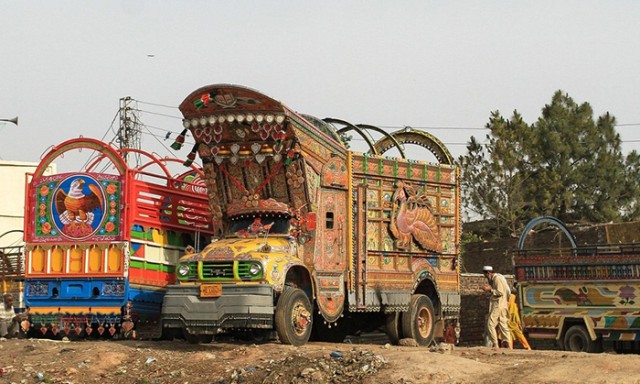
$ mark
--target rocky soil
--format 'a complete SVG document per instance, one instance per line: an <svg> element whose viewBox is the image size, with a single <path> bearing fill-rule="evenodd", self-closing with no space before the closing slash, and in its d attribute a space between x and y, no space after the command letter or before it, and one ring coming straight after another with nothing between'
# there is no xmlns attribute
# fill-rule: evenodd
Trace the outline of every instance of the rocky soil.
<svg viewBox="0 0 640 384"><path fill-rule="evenodd" d="M168 383L194 384L199 383L369 383L373 384L392 383L400 384L421 383L640 383L640 356L609 353L589 354L547 350L493 350L482 347L454 347L444 344L434 347L391 346L385 343L352 344L346 343L337 344L312 342L302 347L292 347L273 342L262 344L241 343L234 340L221 340L208 344L192 345L182 341L59 341L40 339L0 340L0 383L131 383L135 384Z"/></svg>

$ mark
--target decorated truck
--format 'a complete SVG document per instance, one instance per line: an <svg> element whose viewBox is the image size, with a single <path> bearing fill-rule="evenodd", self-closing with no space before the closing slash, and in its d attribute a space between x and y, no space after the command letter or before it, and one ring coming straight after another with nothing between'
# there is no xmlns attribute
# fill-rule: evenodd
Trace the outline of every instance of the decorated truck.
<svg viewBox="0 0 640 384"><path fill-rule="evenodd" d="M183 334L192 342L207 341L220 332L244 333L261 339L273 329L282 343L300 345L311 339L340 341L350 332L385 328L391 339L412 338L424 346L436 338L456 342L460 304L458 259L460 230L458 170L445 146L429 133L409 128L389 134L375 126L350 124L339 119L320 119L299 113L260 92L244 87L225 84L206 86L190 94L181 104L184 129L175 144L179 147L188 132L196 141L187 157L192 160L198 155L202 160L212 217L213 240L203 251L183 256L178 263L176 284L168 286L162 309L163 331ZM415 144L430 150L436 162L405 160L404 144ZM347 132L359 133L369 145L368 154L350 151L344 141ZM393 147L400 151L400 158L388 158L381 155ZM375 142L368 131L378 131L383 137Z"/></svg>
<svg viewBox="0 0 640 384"><path fill-rule="evenodd" d="M29 321L23 322L23 328L32 334L46 337L102 335L107 336L160 336L160 312L165 286L175 281L175 263L188 246L197 248L207 241L212 232L211 217L201 170L192 165L185 171L180 160L157 156L143 151L129 148L119 149L95 139L80 138L67 141L51 149L43 158L35 172L28 177L25 214L25 275L24 299L30 315ZM85 164L77 172L42 175L49 165L66 157L79 156L74 164ZM177 161L181 174L172 177L170 170Z"/></svg>
<svg viewBox="0 0 640 384"><path fill-rule="evenodd" d="M529 222L519 239L518 248L514 255L515 273L521 317L524 330L532 340L541 339L554 340L561 349L580 352L599 352L605 347L611 346L617 350L640 350L640 302L637 298L640 294L640 243L623 244L582 245L578 247L570 230L560 221L552 217L540 217ZM527 236L535 226L550 225L557 228L564 245L542 248L527 247Z"/></svg>

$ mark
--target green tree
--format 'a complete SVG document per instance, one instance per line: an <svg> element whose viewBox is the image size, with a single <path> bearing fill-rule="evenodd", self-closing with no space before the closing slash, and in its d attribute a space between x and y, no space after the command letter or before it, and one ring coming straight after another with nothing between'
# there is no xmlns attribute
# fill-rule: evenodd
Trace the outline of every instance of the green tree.
<svg viewBox="0 0 640 384"><path fill-rule="evenodd" d="M531 139L532 130L523 120L521 116L515 110L511 120L506 120L497 111L492 113L490 120L486 127L491 132L486 136L487 144L481 145L473 136L467 147L468 151L467 155L460 157L459 162L463 171L461 185L464 196L464 207L474 215L494 220L499 237L503 231L510 235L515 235L519 228L522 213L525 209L527 203L524 183L529 177L529 158L526 150L528 143Z"/></svg>
<svg viewBox="0 0 640 384"><path fill-rule="evenodd" d="M534 166L536 170L536 182L529 186L529 197L532 202L533 211L542 215L552 215L565 222L600 222L620 220L624 201L619 201L625 184L624 173L624 157L621 151L621 140L615 129L615 119L607 113L594 121L592 107L587 103L577 104L567 95L558 90L554 95L551 103L542 109L542 115L534 125L536 141L531 149Z"/></svg>
<svg viewBox="0 0 640 384"><path fill-rule="evenodd" d="M558 90L553 96L550 104L544 106L541 117L532 125L526 124L516 110L510 120L504 119L497 111L492 113L487 127L490 131L485 145L479 144L473 136L467 147L468 153L458 158L463 172L462 183L465 206L469 211L483 218L494 220L497 228L516 236L529 219L544 215L554 216L565 222L603 222L640 217L640 207L636 198L640 183L640 156L634 152L626 158L622 155L620 137L615 130L615 118L607 113L594 121L592 107L587 103L577 104L567 95Z"/></svg>
<svg viewBox="0 0 640 384"><path fill-rule="evenodd" d="M626 182L620 199L625 202L622 210L623 218L630 221L640 220L640 155L637 151L633 150L627 156L625 160L624 177Z"/></svg>

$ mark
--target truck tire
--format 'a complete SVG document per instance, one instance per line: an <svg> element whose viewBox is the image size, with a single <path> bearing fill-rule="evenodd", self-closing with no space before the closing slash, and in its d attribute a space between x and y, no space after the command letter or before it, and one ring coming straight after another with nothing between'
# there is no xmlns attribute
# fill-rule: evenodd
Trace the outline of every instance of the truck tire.
<svg viewBox="0 0 640 384"><path fill-rule="evenodd" d="M398 346L399 340L403 338L402 331L402 323L401 321L402 313L398 312L394 312L386 314L386 332L391 344Z"/></svg>
<svg viewBox="0 0 640 384"><path fill-rule="evenodd" d="M409 306L409 310L402 314L402 331L403 337L414 339L418 345L425 346L429 345L432 341L434 337L434 327L435 323L434 308L430 298L425 295L419 294L413 294Z"/></svg>
<svg viewBox="0 0 640 384"><path fill-rule="evenodd" d="M585 352L592 353L599 352L599 345L598 340L592 341L587 330L583 325L572 325L566 332L564 338L564 343L563 343L565 350L575 352Z"/></svg>
<svg viewBox="0 0 640 384"><path fill-rule="evenodd" d="M282 343L298 346L303 345L308 341L311 333L313 321L312 310L310 302L306 294L301 290L297 288L288 288L281 294L276 306L275 313L275 327L279 338Z"/></svg>

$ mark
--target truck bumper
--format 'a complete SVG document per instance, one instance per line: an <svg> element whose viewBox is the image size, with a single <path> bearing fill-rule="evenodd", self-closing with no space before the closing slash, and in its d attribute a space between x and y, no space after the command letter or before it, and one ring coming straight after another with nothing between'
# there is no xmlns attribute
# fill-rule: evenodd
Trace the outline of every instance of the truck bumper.
<svg viewBox="0 0 640 384"><path fill-rule="evenodd" d="M191 334L216 334L219 329L241 329L254 328L269 329L273 328L274 314L275 309L274 305L273 288L269 285L246 285L224 284L222 288L222 296L215 298L199 298L200 286L190 286L174 285L168 286L162 308L162 323L164 328L184 329Z"/></svg>

